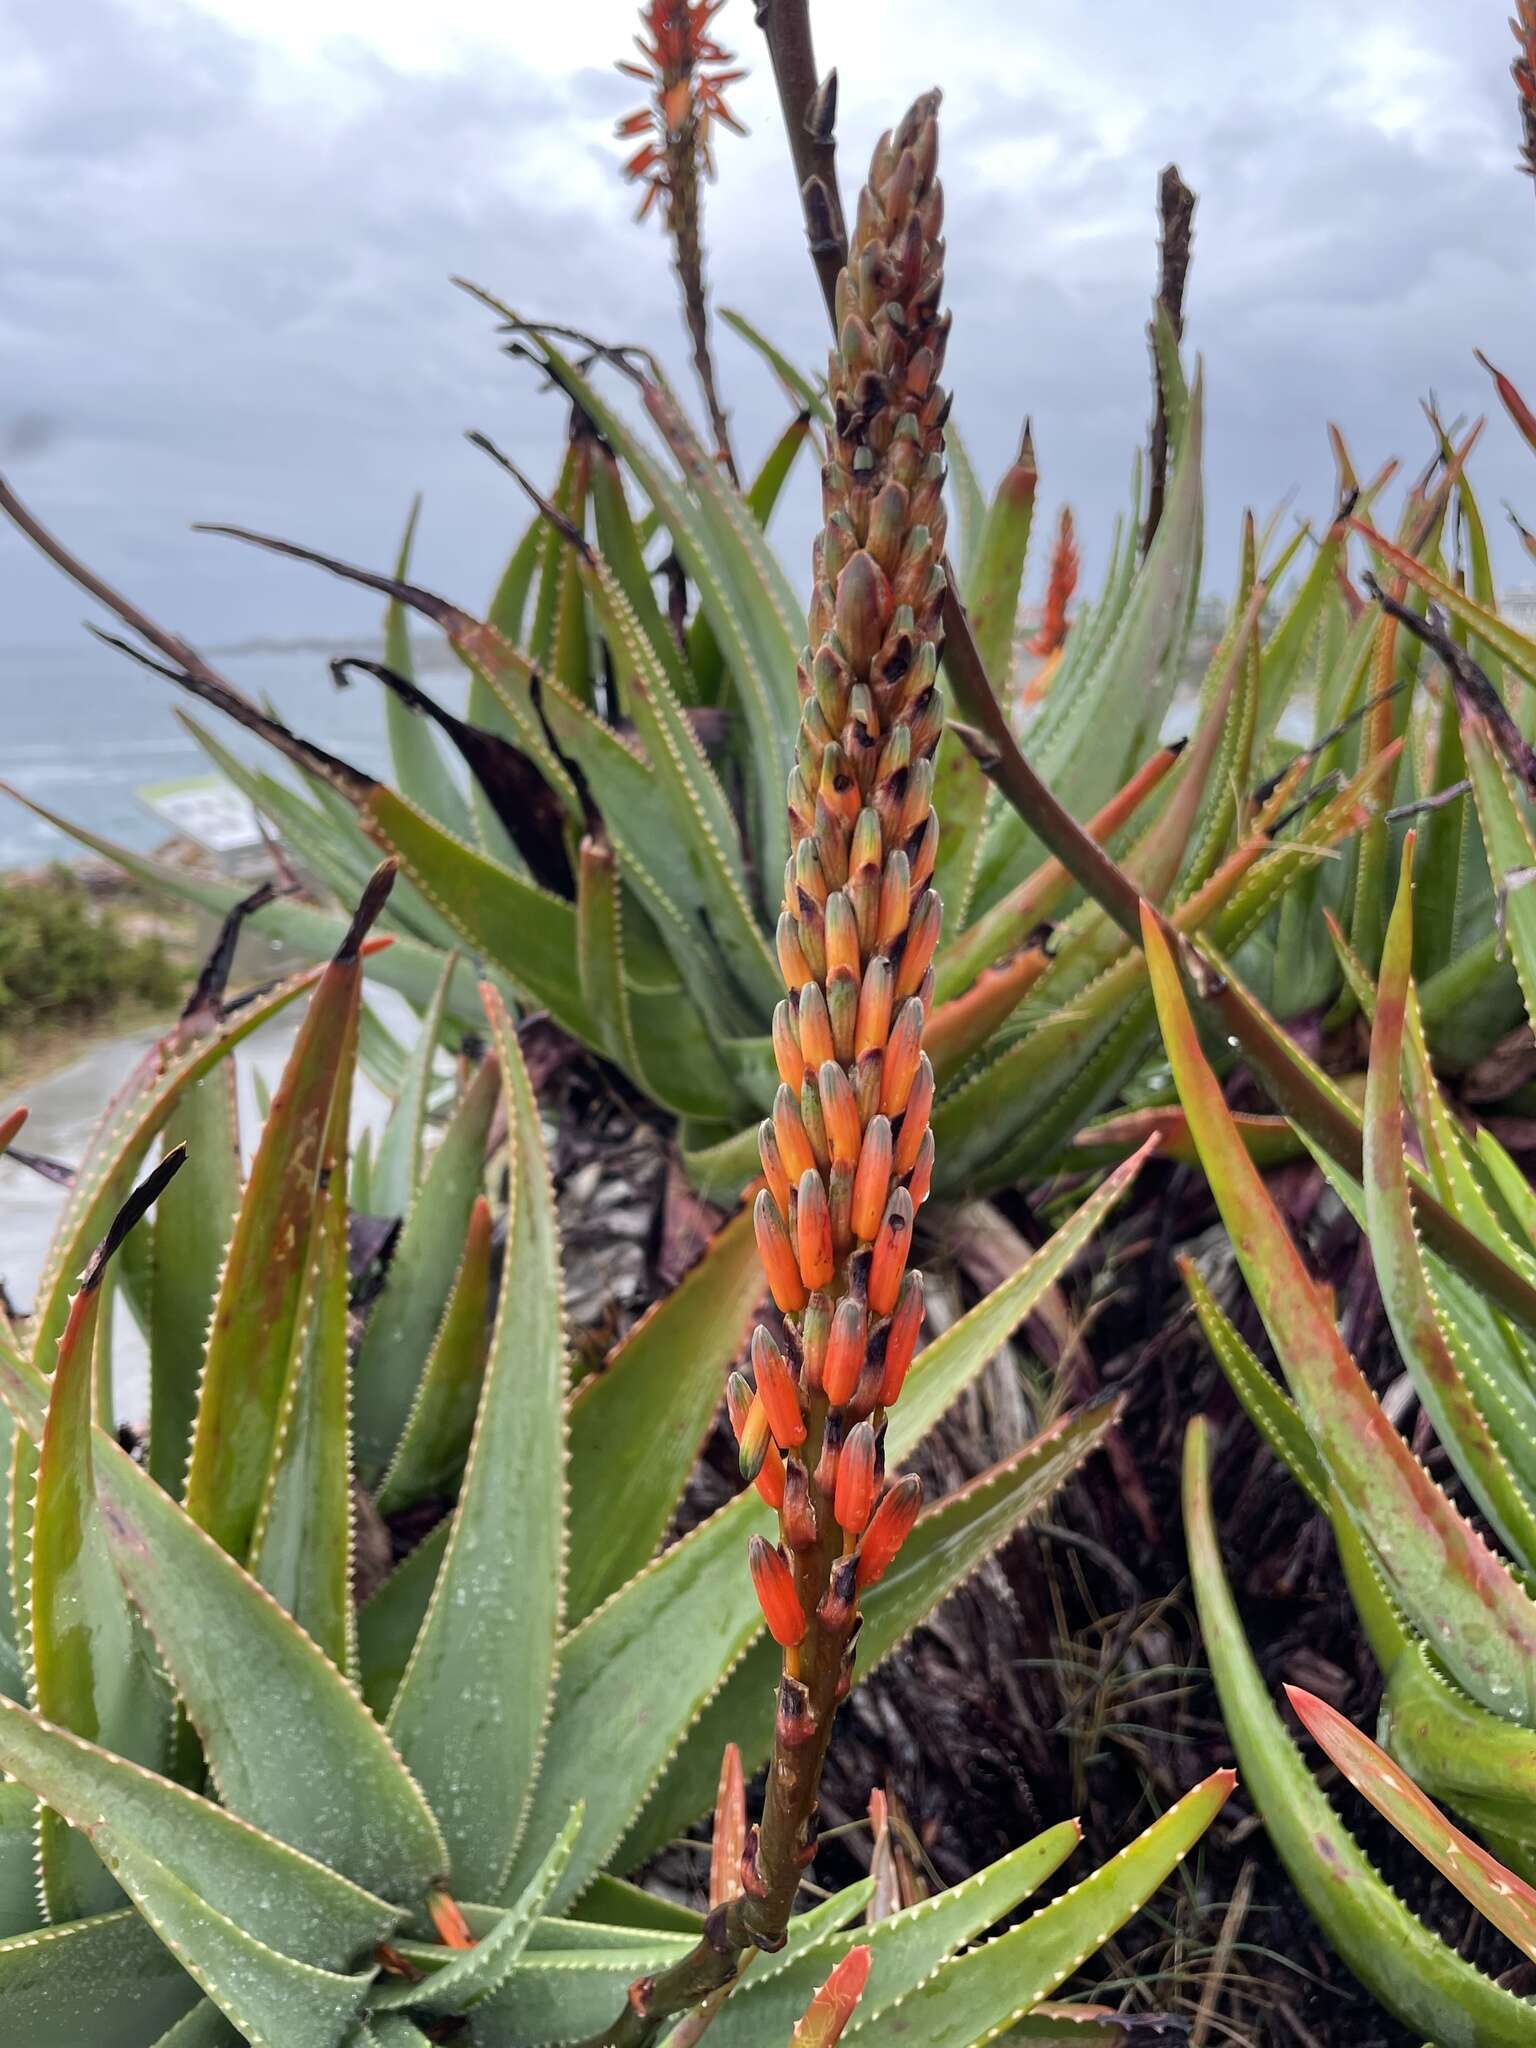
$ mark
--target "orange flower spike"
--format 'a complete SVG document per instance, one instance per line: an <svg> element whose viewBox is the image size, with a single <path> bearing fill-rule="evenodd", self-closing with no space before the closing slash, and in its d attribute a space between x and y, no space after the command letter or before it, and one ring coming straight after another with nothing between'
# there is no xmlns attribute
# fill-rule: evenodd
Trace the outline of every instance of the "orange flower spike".
<svg viewBox="0 0 1536 2048"><path fill-rule="evenodd" d="M1028 652L1038 657L1050 657L1064 644L1068 630L1068 609L1078 580L1079 562L1070 507L1062 506L1051 558L1046 598L1042 610L1039 630L1028 644Z"/></svg>
<svg viewBox="0 0 1536 2048"><path fill-rule="evenodd" d="M879 1394L879 1406L890 1408L899 1397L915 1351L924 1316L924 1283L920 1273L913 1271L905 1274L887 1331L884 1355L884 1374Z"/></svg>
<svg viewBox="0 0 1536 2048"><path fill-rule="evenodd" d="M823 1386L829 1403L834 1407L842 1407L854 1393L864 1362L867 1342L868 1323L867 1312L857 1300L847 1295L838 1305L833 1315L823 1374Z"/></svg>
<svg viewBox="0 0 1536 2048"><path fill-rule="evenodd" d="M925 1021L923 1002L919 996L907 998L897 1012L886 1048L881 1077L880 1110L893 1119L904 1111L914 1082L921 1051L921 1039Z"/></svg>
<svg viewBox="0 0 1536 2048"><path fill-rule="evenodd" d="M895 1558L918 1518L922 1503L922 1481L915 1475L908 1475L894 1483L882 1497L865 1532L858 1552L857 1579L861 1590L878 1582Z"/></svg>
<svg viewBox="0 0 1536 2048"><path fill-rule="evenodd" d="M465 1951L476 1947L476 1941L459 1906L442 1887L434 1887L427 1894L427 1908L441 1944L450 1949Z"/></svg>
<svg viewBox="0 0 1536 2048"><path fill-rule="evenodd" d="M870 1519L876 1487L876 1439L872 1423L867 1419L858 1423L850 1433L839 1454L834 1499L834 1516L846 1535L855 1537L862 1533Z"/></svg>
<svg viewBox="0 0 1536 2048"><path fill-rule="evenodd" d="M834 2048L844 2032L862 1996L869 1974L872 1952L867 1945L854 1946L835 1966L795 2028L788 2048Z"/></svg>
<svg viewBox="0 0 1536 2048"><path fill-rule="evenodd" d="M792 1569L784 1552L755 1534L749 1540L749 1568L755 1591L770 1633L783 1648L794 1648L804 1639L807 1624L796 1586Z"/></svg>
<svg viewBox="0 0 1536 2048"><path fill-rule="evenodd" d="M727 1903L740 1892L739 1871L747 1827L744 1775L740 1751L736 1744L730 1743L725 1746L717 1789L712 1836L708 1903L713 1908Z"/></svg>
<svg viewBox="0 0 1536 2048"><path fill-rule="evenodd" d="M876 1315L889 1315L896 1305L910 1247L914 1209L911 1197L905 1189L897 1188L891 1195L872 1251L867 1288L869 1307ZM766 1196L759 1196L760 1203L766 1201Z"/></svg>
<svg viewBox="0 0 1536 2048"><path fill-rule="evenodd" d="M825 1129L832 1160L853 1167L859 1160L863 1136L854 1092L841 1066L829 1058L822 1064L819 1074L819 1089Z"/></svg>
<svg viewBox="0 0 1536 2048"><path fill-rule="evenodd" d="M833 1279L836 1264L831 1214L825 1186L818 1172L809 1168L802 1177L798 1192L796 1234L799 1274L805 1291L827 1287ZM780 1301L780 1308L792 1306Z"/></svg>
<svg viewBox="0 0 1536 2048"><path fill-rule="evenodd" d="M928 1054L920 1056L894 1145L893 1170L898 1177L905 1177L914 1167L928 1127L935 1090L934 1072Z"/></svg>
<svg viewBox="0 0 1536 2048"><path fill-rule="evenodd" d="M890 1122L885 1116L878 1114L872 1118L863 1135L853 1188L851 1222L855 1238L862 1243L872 1243L877 1234L883 1216L893 1169L893 1143Z"/></svg>
<svg viewBox="0 0 1536 2048"><path fill-rule="evenodd" d="M759 1253L775 1303L786 1315L804 1308L807 1291L784 1220L780 1217L770 1194L765 1189L759 1193L754 1209L754 1226ZM828 1241L830 1246L830 1221L828 1217Z"/></svg>
<svg viewBox="0 0 1536 2048"><path fill-rule="evenodd" d="M805 1441L806 1428L796 1384L782 1353L765 1326L759 1325L753 1332L751 1351L758 1396L774 1439L782 1449L790 1449Z"/></svg>

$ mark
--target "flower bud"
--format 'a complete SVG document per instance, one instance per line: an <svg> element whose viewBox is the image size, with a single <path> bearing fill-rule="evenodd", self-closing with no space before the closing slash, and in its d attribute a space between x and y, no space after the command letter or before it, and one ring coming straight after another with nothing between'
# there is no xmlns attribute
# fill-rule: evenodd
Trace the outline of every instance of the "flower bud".
<svg viewBox="0 0 1536 2048"><path fill-rule="evenodd" d="M780 968L787 987L796 991L814 978L800 943L799 930L795 919L787 911L780 915L777 928L777 951Z"/></svg>
<svg viewBox="0 0 1536 2048"><path fill-rule="evenodd" d="M801 1123L811 1147L813 1160L817 1170L824 1173L832 1161L820 1095L813 1072L808 1068L801 1090L799 1105Z"/></svg>
<svg viewBox="0 0 1536 2048"><path fill-rule="evenodd" d="M834 1501L835 1518L842 1529L853 1536L861 1533L869 1520L874 1499L876 1455L875 1433L868 1419L857 1424L850 1433L839 1455Z"/></svg>
<svg viewBox="0 0 1536 2048"><path fill-rule="evenodd" d="M841 971L829 976L826 997L835 1058L845 1065L855 1058L856 1024L860 990L859 979L850 972Z"/></svg>
<svg viewBox="0 0 1536 2048"><path fill-rule="evenodd" d="M868 1285L869 1307L876 1315L889 1315L895 1307L910 1248L913 1217L913 1204L907 1190L897 1187L889 1198L884 1217L872 1248Z"/></svg>
<svg viewBox="0 0 1536 2048"><path fill-rule="evenodd" d="M803 1080L806 1064L801 1048L795 1016L789 1001L780 1000L774 1011L772 1030L772 1041L776 1064L782 1083L797 1094Z"/></svg>
<svg viewBox="0 0 1536 2048"><path fill-rule="evenodd" d="M851 1225L854 1236L859 1242L870 1243L875 1238L883 1215L892 1172L893 1142L889 1119L877 1113L870 1121L863 1135L852 1193Z"/></svg>
<svg viewBox="0 0 1536 2048"><path fill-rule="evenodd" d="M770 1289L776 1304L783 1313L792 1313L804 1307L807 1293L785 1223L774 1206L773 1200L766 1189L759 1193L754 1208L754 1227L758 1248Z"/></svg>
<svg viewBox="0 0 1536 2048"><path fill-rule="evenodd" d="M913 910L897 970L895 991L898 1001L916 994L931 963L940 933L942 921L942 907L937 892L930 889L924 891Z"/></svg>
<svg viewBox="0 0 1536 2048"><path fill-rule="evenodd" d="M884 954L876 954L866 966L860 991L855 1030L855 1049L858 1057L870 1052L883 1052L889 1037L896 975L891 962Z"/></svg>
<svg viewBox="0 0 1536 2048"><path fill-rule="evenodd" d="M841 825L845 834L851 829L862 806L862 797L857 779L840 744L834 741L823 752L817 792L819 798ZM823 861L823 866L830 883L833 874Z"/></svg>
<svg viewBox="0 0 1536 2048"><path fill-rule="evenodd" d="M784 1464L780 1453L770 1436L762 1465L753 1483L757 1492L768 1508L777 1514L783 1509L786 1477Z"/></svg>
<svg viewBox="0 0 1536 2048"><path fill-rule="evenodd" d="M833 1039L825 996L817 984L811 983L800 992L797 1018L799 1043L805 1067L815 1072L834 1057Z"/></svg>
<svg viewBox="0 0 1536 2048"><path fill-rule="evenodd" d="M857 1558L857 1584L862 1589L876 1584L891 1564L914 1525L922 1506L922 1481L915 1475L907 1475L893 1484L882 1497L862 1538Z"/></svg>
<svg viewBox="0 0 1536 2048"><path fill-rule="evenodd" d="M758 1138L759 1155L768 1189L781 1216L788 1221L790 1185L785 1171L771 1120L764 1120L759 1127Z"/></svg>
<svg viewBox="0 0 1536 2048"><path fill-rule="evenodd" d="M842 1161L852 1167L860 1156L862 1133L855 1096L846 1075L840 1065L828 1058L819 1069L819 1094L830 1153L834 1162Z"/></svg>
<svg viewBox="0 0 1536 2048"><path fill-rule="evenodd" d="M782 1354L766 1327L759 1324L753 1333L751 1351L758 1398L775 1441L785 1450L804 1442L806 1428L796 1385Z"/></svg>
<svg viewBox="0 0 1536 2048"><path fill-rule="evenodd" d="M833 1407L842 1407L852 1395L864 1363L867 1335L867 1312L859 1302L845 1295L833 1315L823 1379L827 1399Z"/></svg>
<svg viewBox="0 0 1536 2048"><path fill-rule="evenodd" d="M907 1273L901 1284L896 1305L886 1332L883 1360L883 1374L878 1405L889 1408L898 1399L914 1354L924 1315L924 1286L921 1274L915 1271Z"/></svg>
<svg viewBox="0 0 1536 2048"><path fill-rule="evenodd" d="M753 1481L762 1467L770 1442L770 1426L765 1406L742 1373L733 1372L728 1379L726 1392L729 1417L738 1442L740 1470L744 1479Z"/></svg>
<svg viewBox="0 0 1536 2048"><path fill-rule="evenodd" d="M843 1421L835 1408L828 1416L824 1428L822 1450L813 1475L814 1484L823 1497L830 1497L835 1489L839 1454L844 1436Z"/></svg>
<svg viewBox="0 0 1536 2048"><path fill-rule="evenodd" d="M883 870L877 929L877 943L883 949L890 949L908 927L911 896L910 867L906 854L898 845L888 856Z"/></svg>
<svg viewBox="0 0 1536 2048"><path fill-rule="evenodd" d="M854 1166L846 1162L838 1161L833 1164L827 1179L828 1199L831 1216L835 1257L840 1259L848 1253L853 1243L851 1218Z"/></svg>
<svg viewBox="0 0 1536 2048"><path fill-rule="evenodd" d="M815 1169L807 1169L799 1183L796 1228L796 1246L800 1278L806 1291L823 1288L830 1284L836 1270L831 1217L825 1185Z"/></svg>
<svg viewBox="0 0 1536 2048"><path fill-rule="evenodd" d="M836 1560L832 1566L827 1589L817 1608L817 1620L830 1632L837 1634L846 1629L854 1618L857 1594L857 1565L855 1556L850 1555Z"/></svg>
<svg viewBox="0 0 1536 2048"><path fill-rule="evenodd" d="M842 971L858 976L861 966L861 955L856 913L846 890L838 890L829 896L825 912L827 969L828 977Z"/></svg>
<svg viewBox="0 0 1536 2048"><path fill-rule="evenodd" d="M874 557L862 549L845 565L836 583L834 627L855 677L864 675L883 638L893 607L892 586Z"/></svg>
<svg viewBox="0 0 1536 2048"><path fill-rule="evenodd" d="M879 1107L888 1117L895 1118L905 1109L916 1074L925 1019L923 1003L919 997L914 996L904 1001L895 1016L883 1058Z"/></svg>
<svg viewBox="0 0 1536 2048"><path fill-rule="evenodd" d="M804 1385L812 1391L820 1391L823 1384L823 1373L831 1322L831 1305L824 1292L816 1291L811 1294L801 1318L799 1334Z"/></svg>
<svg viewBox="0 0 1536 2048"><path fill-rule="evenodd" d="M912 1170L928 1126L935 1091L934 1072L927 1053L920 1056L894 1145L893 1172L902 1179Z"/></svg>
<svg viewBox="0 0 1536 2048"><path fill-rule="evenodd" d="M814 1153L801 1118L797 1096L782 1082L775 1097L772 1121L783 1168L791 1185L797 1185L804 1172L815 1164Z"/></svg>
<svg viewBox="0 0 1536 2048"><path fill-rule="evenodd" d="M914 1210L926 1200L930 1189L935 1156L935 1142L931 1128L924 1135L917 1159L907 1183Z"/></svg>
<svg viewBox="0 0 1536 2048"><path fill-rule="evenodd" d="M782 1647L794 1647L804 1640L806 1621L791 1567L784 1552L766 1542L761 1536L753 1535L749 1540L749 1568L755 1591L771 1634Z"/></svg>

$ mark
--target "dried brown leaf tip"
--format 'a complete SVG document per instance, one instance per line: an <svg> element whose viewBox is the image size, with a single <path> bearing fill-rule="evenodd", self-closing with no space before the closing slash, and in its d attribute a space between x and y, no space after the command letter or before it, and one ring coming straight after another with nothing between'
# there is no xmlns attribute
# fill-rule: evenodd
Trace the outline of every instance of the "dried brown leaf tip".
<svg viewBox="0 0 1536 2048"><path fill-rule="evenodd" d="M756 1544L752 1574L770 1627L806 1696L791 1717L798 1735L824 1730L846 1670L860 1587L875 1583L910 1530L921 1500L915 1479L885 1490L884 1414L899 1394L923 1324L922 1280L908 1268L915 1217L932 1179L934 1070L923 1048L942 910L932 881L938 829L931 802L942 709L937 687L945 541L942 368L949 321L940 309L943 254L935 95L925 95L876 148L836 296L837 341L827 375L833 413L806 649L798 669L803 721L788 797L793 851L785 873L777 951L788 994L775 1013L772 1038L782 1086L759 1135L764 1184L754 1209L758 1243L785 1340L760 1329L752 1347L753 1377L733 1380L729 1401L746 1475L779 1510L781 1545Z"/></svg>

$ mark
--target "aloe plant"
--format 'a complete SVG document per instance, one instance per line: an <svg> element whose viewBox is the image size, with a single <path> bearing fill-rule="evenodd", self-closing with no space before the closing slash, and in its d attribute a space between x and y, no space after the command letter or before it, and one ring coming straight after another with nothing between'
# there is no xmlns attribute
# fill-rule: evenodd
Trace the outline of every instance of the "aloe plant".
<svg viewBox="0 0 1536 2048"><path fill-rule="evenodd" d="M1275 1209L1201 1048L1168 938L1149 912L1145 936L1165 1043L1192 1137L1290 1390L1281 1387L1249 1350L1193 1267L1185 1272L1198 1317L1232 1386L1267 1440L1332 1524L1349 1586L1385 1682L1380 1733L1391 1767L1316 1703L1300 1700L1304 1720L1398 1825L1443 1863L1459 1858L1458 1836L1405 1777L1457 1810L1490 1846L1468 1860L1492 1892L1500 1857L1512 1867L1508 1898L1523 1898L1536 1840L1531 1724L1536 1715L1536 1612L1526 1578L1536 1560L1536 1474L1529 1417L1536 1400L1536 1332L1498 1309L1421 1238L1414 1213L1421 1195L1449 1202L1492 1257L1528 1279L1536 1252L1536 1207L1524 1178L1486 1131L1472 1138L1450 1111L1430 1064L1414 981L1414 839L1407 838L1376 988L1340 934L1336 936L1358 997L1373 1014L1360 1178L1320 1150L1322 1169L1366 1230L1392 1332L1422 1405L1457 1473L1504 1554L1430 1477L1370 1389ZM1478 1973L1412 1916L1364 1858L1308 1776L1259 1679L1225 1577L1209 1508L1205 1425L1194 1425L1186 1450L1185 1517L1202 1627L1234 1747L1283 1861L1339 1953L1386 2006L1436 2039L1512 2044L1529 2037L1533 2008ZM1412 1109L1424 1165L1413 1164L1405 1146L1404 1091Z"/></svg>

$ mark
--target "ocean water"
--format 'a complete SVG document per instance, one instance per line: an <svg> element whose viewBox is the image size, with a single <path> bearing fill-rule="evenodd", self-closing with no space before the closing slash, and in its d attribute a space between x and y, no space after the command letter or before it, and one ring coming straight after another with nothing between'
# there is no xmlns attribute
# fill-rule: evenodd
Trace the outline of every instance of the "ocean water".
<svg viewBox="0 0 1536 2048"><path fill-rule="evenodd" d="M0 649L0 779L43 806L141 851L165 841L172 830L135 795L146 786L211 772L211 764L176 715L179 708L193 715L231 752L270 767L274 758L260 741L178 688L83 634L77 646ZM344 690L332 683L324 652L283 650L224 655L214 664L233 682L304 736L373 773L384 769L387 754L379 685L361 676ZM74 843L8 797L0 795L0 871L73 857Z"/></svg>

